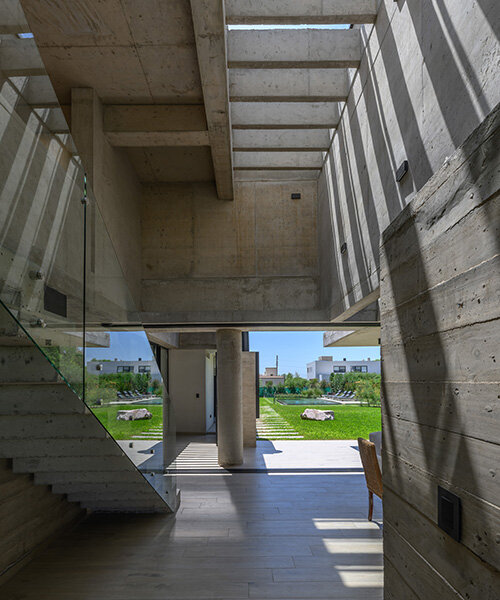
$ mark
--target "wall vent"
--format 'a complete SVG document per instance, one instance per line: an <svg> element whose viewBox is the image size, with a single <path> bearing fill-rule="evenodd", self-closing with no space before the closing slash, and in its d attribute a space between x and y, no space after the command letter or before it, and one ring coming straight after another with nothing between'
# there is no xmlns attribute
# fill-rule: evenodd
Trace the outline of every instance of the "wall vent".
<svg viewBox="0 0 500 600"><path fill-rule="evenodd" d="M47 311L65 318L67 317L67 297L66 295L51 287L46 285L44 289L44 309Z"/></svg>

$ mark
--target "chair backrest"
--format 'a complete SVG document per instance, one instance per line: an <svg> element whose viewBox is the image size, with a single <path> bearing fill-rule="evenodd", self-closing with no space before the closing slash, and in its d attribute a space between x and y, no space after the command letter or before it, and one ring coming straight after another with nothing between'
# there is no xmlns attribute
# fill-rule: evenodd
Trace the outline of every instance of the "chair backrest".
<svg viewBox="0 0 500 600"><path fill-rule="evenodd" d="M365 474L366 482L368 489L380 497L382 497L383 491L382 477L376 453L375 445L371 442L363 438L358 438L358 445Z"/></svg>

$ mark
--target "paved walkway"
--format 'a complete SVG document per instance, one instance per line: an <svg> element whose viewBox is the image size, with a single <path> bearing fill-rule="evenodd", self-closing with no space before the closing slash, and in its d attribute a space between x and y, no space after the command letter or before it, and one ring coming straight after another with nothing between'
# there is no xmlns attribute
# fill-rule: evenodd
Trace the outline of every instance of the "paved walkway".
<svg viewBox="0 0 500 600"><path fill-rule="evenodd" d="M244 464L231 470L253 470L272 471L281 470L337 472L341 471L362 472L362 467L356 440L263 440L257 441L256 448L244 448ZM177 457L173 466L183 471L188 469L192 472L217 469L223 471L217 464L217 448L214 435L184 436L178 435L177 439L176 452ZM133 440L132 442L123 440L118 442L136 465L146 470L161 468L162 442L150 440Z"/></svg>

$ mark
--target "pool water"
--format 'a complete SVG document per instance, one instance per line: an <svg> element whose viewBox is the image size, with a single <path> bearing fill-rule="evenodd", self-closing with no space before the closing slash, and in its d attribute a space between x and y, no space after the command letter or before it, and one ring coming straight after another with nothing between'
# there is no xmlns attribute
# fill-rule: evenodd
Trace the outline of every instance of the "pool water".
<svg viewBox="0 0 500 600"><path fill-rule="evenodd" d="M339 402L334 402L321 399L322 400L314 399L309 399L280 399L276 400L279 404L286 405L312 406L321 405L335 405Z"/></svg>

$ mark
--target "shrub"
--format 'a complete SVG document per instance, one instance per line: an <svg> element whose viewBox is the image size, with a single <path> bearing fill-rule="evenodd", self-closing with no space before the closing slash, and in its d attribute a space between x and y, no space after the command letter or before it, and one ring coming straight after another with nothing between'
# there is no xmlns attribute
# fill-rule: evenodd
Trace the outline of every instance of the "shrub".
<svg viewBox="0 0 500 600"><path fill-rule="evenodd" d="M347 374L336 373L332 373L330 377L332 392L337 393L347 391L353 391L362 404L370 406L380 406L380 397L381 375L373 373L356 373L352 372Z"/></svg>

